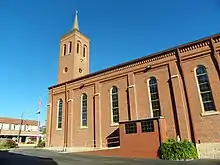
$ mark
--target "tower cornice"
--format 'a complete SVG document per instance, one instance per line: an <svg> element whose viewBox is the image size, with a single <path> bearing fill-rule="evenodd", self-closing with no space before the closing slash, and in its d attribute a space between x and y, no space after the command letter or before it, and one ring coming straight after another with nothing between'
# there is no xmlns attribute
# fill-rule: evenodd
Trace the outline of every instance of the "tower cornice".
<svg viewBox="0 0 220 165"><path fill-rule="evenodd" d="M84 37L88 40L90 41L90 40L87 36L83 34L79 31L75 29L73 30L72 30L66 34L60 37L62 38L60 39L61 41L73 35L77 35L76 34L80 35Z"/></svg>

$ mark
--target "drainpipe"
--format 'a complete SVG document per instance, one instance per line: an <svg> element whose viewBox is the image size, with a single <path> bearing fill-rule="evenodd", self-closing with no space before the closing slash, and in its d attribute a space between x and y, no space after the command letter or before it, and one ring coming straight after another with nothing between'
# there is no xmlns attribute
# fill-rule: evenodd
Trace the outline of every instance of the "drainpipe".
<svg viewBox="0 0 220 165"><path fill-rule="evenodd" d="M161 146L162 142L161 132L161 128L160 125L161 127L160 122L159 120L160 120L159 116L156 120L157 122L158 130L159 142ZM154 120L153 121L154 123Z"/></svg>
<svg viewBox="0 0 220 165"><path fill-rule="evenodd" d="M95 101L95 97L99 97L98 100L99 98L98 102L99 110L98 108L99 112L99 116L97 116L99 119L99 124L98 122L99 128L98 127L99 130L99 137L100 135L99 144L100 142L99 148L102 148L102 135L101 130L102 132L101 117L101 106L100 101L101 97L100 99L100 93L95 93L93 97L94 99L94 104L96 100ZM97 146L96 140L97 138L95 135L96 131L95 126L94 124L94 141L95 139L94 144L96 148ZM94 108L94 113L95 113L96 110ZM95 120L95 116L96 117L94 114L94 121ZM95 103L94 106L95 108ZM96 90L95 92L97 92ZM95 121L94 122L95 125Z"/></svg>
<svg viewBox="0 0 220 165"><path fill-rule="evenodd" d="M49 122L50 130L50 136L48 137L49 139L49 147L51 147L51 142L52 128L52 124L53 118L52 120L53 114L53 110L54 112L53 105L53 99L54 101L53 94L53 90L54 90L52 86L51 93L51 102L50 115L50 124Z"/></svg>
<svg viewBox="0 0 220 165"><path fill-rule="evenodd" d="M192 118L192 114L190 109L189 102L188 94L186 88L186 81L185 79L183 70L182 65L182 60L180 54L179 48L176 49L177 57L177 65L179 69L181 78L182 78L184 93L186 100L187 108L189 117L189 121L190 127L191 138L194 143L196 143L195 130Z"/></svg>
<svg viewBox="0 0 220 165"><path fill-rule="evenodd" d="M65 83L65 119L64 134L64 150L65 152L67 147L68 133L68 109L67 94L67 83Z"/></svg>
<svg viewBox="0 0 220 165"><path fill-rule="evenodd" d="M211 52L211 57L213 61L215 67L217 71L219 78L220 80L220 56L218 56L216 52L216 48L214 44L212 37L210 40L211 45L210 46L211 50L212 54Z"/></svg>
<svg viewBox="0 0 220 165"><path fill-rule="evenodd" d="M95 98L96 94L96 84L94 84L94 88L93 103L93 144L95 149L96 147L96 113L95 115L96 111L96 102L95 104L96 100Z"/></svg>

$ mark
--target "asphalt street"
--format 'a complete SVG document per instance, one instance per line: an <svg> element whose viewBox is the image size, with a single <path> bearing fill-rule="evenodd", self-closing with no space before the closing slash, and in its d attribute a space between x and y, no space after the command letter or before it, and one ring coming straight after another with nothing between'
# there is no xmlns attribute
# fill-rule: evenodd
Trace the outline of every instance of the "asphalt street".
<svg viewBox="0 0 220 165"><path fill-rule="evenodd" d="M149 159L127 159L123 158L107 157L102 157L83 155L72 153L60 153L39 149L15 149L17 150L9 151L0 151L0 165L18 165L16 164L23 165L111 165L109 164L116 165L184 165L216 165L220 165L220 160L205 160L183 161L168 161Z"/></svg>

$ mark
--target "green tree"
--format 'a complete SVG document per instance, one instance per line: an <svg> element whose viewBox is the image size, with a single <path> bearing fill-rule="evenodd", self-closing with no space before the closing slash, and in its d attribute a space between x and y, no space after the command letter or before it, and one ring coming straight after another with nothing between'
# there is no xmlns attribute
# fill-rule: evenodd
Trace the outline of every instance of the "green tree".
<svg viewBox="0 0 220 165"><path fill-rule="evenodd" d="M46 127L43 127L42 132L42 134L46 134Z"/></svg>

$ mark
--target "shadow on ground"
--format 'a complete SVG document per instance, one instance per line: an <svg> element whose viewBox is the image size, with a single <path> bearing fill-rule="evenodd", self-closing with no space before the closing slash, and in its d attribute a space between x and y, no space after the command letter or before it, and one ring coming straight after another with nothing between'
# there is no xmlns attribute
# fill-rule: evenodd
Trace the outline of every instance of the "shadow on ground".
<svg viewBox="0 0 220 165"><path fill-rule="evenodd" d="M49 158L44 158L32 156L17 154L6 151L0 151L0 165L57 165L57 164L53 159Z"/></svg>
<svg viewBox="0 0 220 165"><path fill-rule="evenodd" d="M98 156L82 154L72 153L62 153L54 152L46 150L38 149L18 149L10 152L4 151L5 152L0 152L0 165L55 165L220 165L220 160L208 160L208 159L189 161L166 161L158 159L134 159L130 158L110 157ZM44 157L46 158L41 158Z"/></svg>

